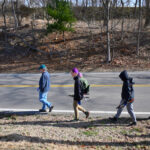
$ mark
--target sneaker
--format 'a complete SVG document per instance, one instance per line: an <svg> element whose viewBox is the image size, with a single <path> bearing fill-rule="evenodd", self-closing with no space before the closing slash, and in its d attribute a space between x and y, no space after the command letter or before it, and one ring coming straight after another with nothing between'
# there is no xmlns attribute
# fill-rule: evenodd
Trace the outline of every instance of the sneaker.
<svg viewBox="0 0 150 150"><path fill-rule="evenodd" d="M114 122L117 122L118 119L115 117L109 117L109 121L110 120Z"/></svg>
<svg viewBox="0 0 150 150"><path fill-rule="evenodd" d="M75 119L71 120L71 122L78 122L80 120L78 119Z"/></svg>
<svg viewBox="0 0 150 150"><path fill-rule="evenodd" d="M52 112L52 110L54 107L55 106L51 106L49 109L49 112Z"/></svg>
<svg viewBox="0 0 150 150"><path fill-rule="evenodd" d="M86 117L87 118L88 118L90 114L87 110L85 113Z"/></svg>
<svg viewBox="0 0 150 150"><path fill-rule="evenodd" d="M129 126L136 126L137 124L137 122L133 122L128 125Z"/></svg>
<svg viewBox="0 0 150 150"><path fill-rule="evenodd" d="M48 112L46 110L42 109L40 109L39 112Z"/></svg>

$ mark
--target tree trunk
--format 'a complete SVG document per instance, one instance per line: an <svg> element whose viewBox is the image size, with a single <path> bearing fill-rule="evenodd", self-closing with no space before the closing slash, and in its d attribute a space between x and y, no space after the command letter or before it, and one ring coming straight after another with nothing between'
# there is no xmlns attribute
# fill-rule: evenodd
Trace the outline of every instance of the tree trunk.
<svg viewBox="0 0 150 150"><path fill-rule="evenodd" d="M121 0L122 10L122 19L121 32L121 39L123 42L123 38L124 28L124 4L123 0Z"/></svg>
<svg viewBox="0 0 150 150"><path fill-rule="evenodd" d="M142 16L141 2L141 0L139 0L139 19L138 32L137 43L137 45L136 52L138 56L139 54L140 40L141 30Z"/></svg>
<svg viewBox="0 0 150 150"><path fill-rule="evenodd" d="M6 5L5 7L6 0L4 0L2 4L2 13L4 21L4 28L6 29L7 24L6 21L5 9Z"/></svg>
<svg viewBox="0 0 150 150"><path fill-rule="evenodd" d="M7 30L7 25L6 18L5 9L6 5L5 7L6 0L4 0L2 4L2 13L4 21L4 28L3 29L4 33L4 37L6 45L7 47L7 42L6 44L7 40L7 32L6 34Z"/></svg>
<svg viewBox="0 0 150 150"><path fill-rule="evenodd" d="M72 6L72 0L70 0L70 6Z"/></svg>
<svg viewBox="0 0 150 150"><path fill-rule="evenodd" d="M104 19L103 26L107 26L107 15L105 14L109 13L107 11L108 9L107 8L109 1L109 0L104 1L106 0L102 0L104 11Z"/></svg>
<svg viewBox="0 0 150 150"><path fill-rule="evenodd" d="M76 6L78 6L78 0L76 0Z"/></svg>
<svg viewBox="0 0 150 150"><path fill-rule="evenodd" d="M16 16L15 5L14 3L16 3L12 0L11 0L12 8L14 20L15 24L15 27L17 30L18 26L18 20Z"/></svg>
<svg viewBox="0 0 150 150"><path fill-rule="evenodd" d="M63 30L63 40L65 43L65 32Z"/></svg>
<svg viewBox="0 0 150 150"><path fill-rule="evenodd" d="M85 8L86 7L87 9L88 5L88 0L86 0Z"/></svg>
<svg viewBox="0 0 150 150"><path fill-rule="evenodd" d="M143 26L148 27L146 26L150 25L150 0L145 0L146 6L146 14L145 25Z"/></svg>
<svg viewBox="0 0 150 150"><path fill-rule="evenodd" d="M17 20L18 20L18 26L21 26L21 21L19 9L19 4L18 6L19 1L17 0L16 0L15 5L16 3L15 7Z"/></svg>
<svg viewBox="0 0 150 150"><path fill-rule="evenodd" d="M107 63L110 63L111 61L110 47L110 38L109 25L110 11L109 13L110 7L110 0L108 0L106 1L107 7L106 5L107 13L107 24L106 28L107 32Z"/></svg>

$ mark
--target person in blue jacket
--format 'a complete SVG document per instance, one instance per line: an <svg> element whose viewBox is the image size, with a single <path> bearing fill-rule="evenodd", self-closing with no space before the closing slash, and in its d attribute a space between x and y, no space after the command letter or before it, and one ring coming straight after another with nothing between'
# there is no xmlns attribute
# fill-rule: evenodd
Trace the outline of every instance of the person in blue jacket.
<svg viewBox="0 0 150 150"><path fill-rule="evenodd" d="M134 97L134 93L133 84L134 84L133 79L129 77L127 71L125 70L121 72L119 76L120 78L123 82L122 91L121 95L122 99L119 106L116 108L118 109L117 114L112 118L108 118L113 121L117 121L122 112L124 107L126 106L127 108L127 110L131 117L133 121L131 124L128 125L136 125L137 123L135 114L133 108Z"/></svg>
<svg viewBox="0 0 150 150"><path fill-rule="evenodd" d="M40 101L43 105L42 109L38 110L41 112L47 112L46 109L47 106L49 108L49 112L51 112L54 106L52 106L50 102L47 101L47 98L48 92L50 89L50 75L47 71L47 67L43 64L39 67L39 69L42 74L39 81L39 88L37 89L39 92L39 99Z"/></svg>

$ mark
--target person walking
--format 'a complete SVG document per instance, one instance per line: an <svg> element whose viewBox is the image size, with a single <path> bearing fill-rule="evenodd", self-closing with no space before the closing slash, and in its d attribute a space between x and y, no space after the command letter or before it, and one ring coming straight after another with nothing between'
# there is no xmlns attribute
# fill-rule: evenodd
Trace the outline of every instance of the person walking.
<svg viewBox="0 0 150 150"><path fill-rule="evenodd" d="M74 98L73 105L75 116L74 121L78 121L79 119L79 114L78 110L82 111L85 115L87 119L88 118L90 113L83 108L80 104L81 99L82 101L83 95L83 94L81 90L81 84L79 78L79 72L77 68L74 68L71 70L71 74L74 80L75 80L74 87Z"/></svg>
<svg viewBox="0 0 150 150"><path fill-rule="evenodd" d="M49 112L51 112L54 107L55 106L51 106L53 105L49 102L47 100L48 91L50 90L50 74L48 73L46 65L42 64L43 65L40 65L39 69L42 74L39 81L39 88L37 89L39 92L39 99L42 104L43 104L42 109L39 110L39 112L47 112L46 109L47 106L49 108Z"/></svg>
<svg viewBox="0 0 150 150"><path fill-rule="evenodd" d="M133 84L134 84L133 79L129 77L127 71L125 70L121 72L119 76L120 78L123 82L122 91L121 95L122 99L119 106L117 107L118 111L117 109L117 114L112 118L108 118L112 121L115 121L116 122L121 114L121 111L122 113L124 107L126 106L127 110L133 121L133 122L129 124L129 126L136 125L137 123L135 114L133 108L134 97L134 93Z"/></svg>

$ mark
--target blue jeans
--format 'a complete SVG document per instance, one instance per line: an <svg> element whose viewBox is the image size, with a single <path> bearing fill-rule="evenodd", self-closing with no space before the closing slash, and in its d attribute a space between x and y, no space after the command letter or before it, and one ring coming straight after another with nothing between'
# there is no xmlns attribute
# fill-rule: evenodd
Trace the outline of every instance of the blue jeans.
<svg viewBox="0 0 150 150"><path fill-rule="evenodd" d="M121 112L122 112L124 107L126 106L127 110L133 121L134 122L136 122L136 118L133 108L133 103L127 103L123 108L119 108L116 115L115 114L116 119L117 117L118 119L121 114ZM120 103L121 104L122 104L126 101L122 99Z"/></svg>
<svg viewBox="0 0 150 150"><path fill-rule="evenodd" d="M51 103L47 101L47 96L48 92L39 92L39 100L42 104L43 102L43 105L42 110L46 110L46 105L49 109L51 107Z"/></svg>

